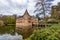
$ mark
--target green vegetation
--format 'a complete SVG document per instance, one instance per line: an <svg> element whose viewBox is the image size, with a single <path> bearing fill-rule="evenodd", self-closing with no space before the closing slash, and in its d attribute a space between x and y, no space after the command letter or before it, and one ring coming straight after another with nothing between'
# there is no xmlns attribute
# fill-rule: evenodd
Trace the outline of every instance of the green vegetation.
<svg viewBox="0 0 60 40"><path fill-rule="evenodd" d="M50 27L42 28L38 30L35 30L31 36L28 38L24 40L60 40L60 24L55 24Z"/></svg>

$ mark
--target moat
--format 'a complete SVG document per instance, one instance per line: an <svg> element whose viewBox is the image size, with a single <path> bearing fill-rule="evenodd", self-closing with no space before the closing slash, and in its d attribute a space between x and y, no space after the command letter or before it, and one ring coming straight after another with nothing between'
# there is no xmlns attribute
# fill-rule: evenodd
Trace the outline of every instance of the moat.
<svg viewBox="0 0 60 40"><path fill-rule="evenodd" d="M0 40L23 40L23 39L22 35L18 35L17 32L15 35L7 34L0 35Z"/></svg>

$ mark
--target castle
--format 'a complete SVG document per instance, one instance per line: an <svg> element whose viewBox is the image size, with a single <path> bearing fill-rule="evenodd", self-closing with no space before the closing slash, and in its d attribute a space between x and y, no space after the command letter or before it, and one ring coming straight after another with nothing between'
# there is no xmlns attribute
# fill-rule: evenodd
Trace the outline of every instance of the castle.
<svg viewBox="0 0 60 40"><path fill-rule="evenodd" d="M25 28L27 26L37 25L36 26L38 25L38 18L33 16L30 16L27 10L26 10L24 14L25 15L23 15L16 19L16 27L21 27L19 28L24 27Z"/></svg>

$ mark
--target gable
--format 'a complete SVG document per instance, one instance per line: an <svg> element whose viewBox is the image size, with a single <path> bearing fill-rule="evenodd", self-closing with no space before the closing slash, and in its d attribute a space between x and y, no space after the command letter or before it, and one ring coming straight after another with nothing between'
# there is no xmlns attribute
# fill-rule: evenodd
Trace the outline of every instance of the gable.
<svg viewBox="0 0 60 40"><path fill-rule="evenodd" d="M27 10L26 10L23 16L23 18L31 18L31 16L29 14Z"/></svg>

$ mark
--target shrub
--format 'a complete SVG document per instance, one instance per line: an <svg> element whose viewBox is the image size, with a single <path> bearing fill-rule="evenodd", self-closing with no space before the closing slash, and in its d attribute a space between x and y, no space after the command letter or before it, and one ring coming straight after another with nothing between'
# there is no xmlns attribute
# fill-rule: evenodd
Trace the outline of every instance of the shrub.
<svg viewBox="0 0 60 40"><path fill-rule="evenodd" d="M4 26L4 23L1 19L0 22L0 27Z"/></svg>
<svg viewBox="0 0 60 40"><path fill-rule="evenodd" d="M58 24L58 20L54 19L50 19L46 22L49 23L54 24Z"/></svg>
<svg viewBox="0 0 60 40"><path fill-rule="evenodd" d="M50 27L44 28L39 30L35 30L32 35L28 38L30 40L60 40L60 25L58 24L56 24ZM26 39L26 40L27 40L27 39Z"/></svg>

